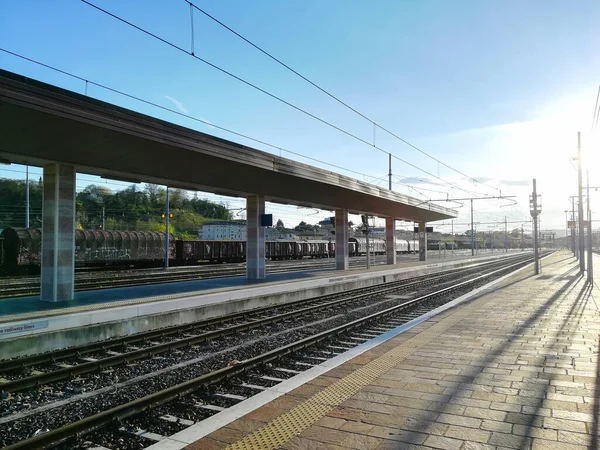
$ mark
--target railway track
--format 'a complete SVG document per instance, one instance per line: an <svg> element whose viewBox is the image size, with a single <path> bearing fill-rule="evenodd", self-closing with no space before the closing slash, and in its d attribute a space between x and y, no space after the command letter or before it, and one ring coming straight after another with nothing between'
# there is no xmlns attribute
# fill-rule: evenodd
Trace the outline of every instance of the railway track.
<svg viewBox="0 0 600 450"><path fill-rule="evenodd" d="M245 263L235 263L222 266L206 265L181 268L172 268L166 271L162 269L142 269L81 272L76 272L75 279L75 291L81 291L155 284L186 281L194 281L202 279L241 276L245 275ZM0 298L6 298L39 295L40 280L39 276L25 276L23 277L8 277L2 278L3 283L0 287ZM267 269L270 274L298 271L334 268L334 261L330 260L307 260L303 262L291 261L271 263L267 265ZM365 264L365 258L355 258L350 261L350 267L358 267ZM378 257L375 264L383 264L383 257Z"/></svg>
<svg viewBox="0 0 600 450"><path fill-rule="evenodd" d="M149 437L148 430L154 428L154 436L175 432L184 425L194 423L275 383L298 373L330 356L411 319L465 291L527 263L525 258L515 257L507 261L491 263L469 269L380 286L298 302L277 308L262 308L251 311L252 318L239 314L183 327L176 327L103 343L0 363L0 373L35 367L53 360L60 361L100 351L97 346L104 345L106 352L119 347L144 344L143 348L112 355L96 361L81 362L77 365L13 380L0 385L4 402L27 396L26 390L34 388L38 393L51 383L79 380L83 374L94 374L123 363L131 365L138 359L155 357L168 351L172 353L200 346L210 347L212 340L219 339L218 351L195 353L195 357L179 363L188 378L184 380L167 367L153 371L166 379L166 373L173 375L168 386L161 382L150 383L153 373L137 374L139 381L113 382L96 389L99 393L87 392L74 396L72 401L39 413L26 409L3 416L0 420L0 440L11 448L45 448L68 439L67 448L87 448L84 440L72 441L73 433L84 433L111 424L117 418L122 421L144 410L169 402L152 413L152 421L136 419L123 431L110 426L108 431L96 431L91 441L107 448L141 448L140 444L149 444L148 439L139 436L141 429ZM184 407L176 400L184 394L196 403ZM85 413L76 412L84 398L91 402ZM114 444L113 437L132 441L131 445ZM313 346L331 340L325 350ZM120 390L118 396L107 393L113 387ZM397 292L403 293L406 297L385 297ZM235 382L228 381L222 386L214 384L235 377ZM234 355L242 355L235 364L230 364ZM295 356L290 360L281 359L292 352ZM43 423L54 429L44 433ZM355 335L344 334L367 327ZM245 334L246 342L240 342L240 334ZM161 343L151 342L158 338L167 340ZM68 415L81 418L70 422ZM136 391L137 395L129 394L127 389ZM208 385L218 386L209 390Z"/></svg>
<svg viewBox="0 0 600 450"><path fill-rule="evenodd" d="M182 267L174 267L167 270L154 268L150 269L91 270L77 271L75 275L75 291L82 291L146 285L207 279L240 276L245 275L245 263L230 263L225 265L206 265ZM3 282L0 288L0 298L10 298L39 295L40 281L39 276L21 276L17 277L4 277L0 278ZM333 259L311 259L300 261L287 261L271 262L266 266L269 274L311 270L319 270L334 269L335 265ZM360 267L366 265L366 257L352 257L349 263L350 267ZM372 256L375 265L385 264L385 255ZM399 261L415 259L416 255L399 255Z"/></svg>

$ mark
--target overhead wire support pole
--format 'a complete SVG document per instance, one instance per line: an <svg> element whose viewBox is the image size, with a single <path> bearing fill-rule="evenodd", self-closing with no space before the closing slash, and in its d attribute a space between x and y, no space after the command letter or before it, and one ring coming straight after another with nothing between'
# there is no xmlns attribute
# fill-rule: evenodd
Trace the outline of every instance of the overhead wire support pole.
<svg viewBox="0 0 600 450"><path fill-rule="evenodd" d="M166 190L165 215L165 260L164 265L165 269L169 267L169 189L167 185Z"/></svg>
<svg viewBox="0 0 600 450"><path fill-rule="evenodd" d="M537 219L538 213L537 193L536 186L536 179L533 179L533 183L532 206L531 214L533 218L533 230L534 262L534 272L537 276L539 273L539 263L538 240L538 234L537 230L538 218Z"/></svg>
<svg viewBox="0 0 600 450"><path fill-rule="evenodd" d="M589 169L587 172L587 215L588 225L587 229L588 249L588 272L587 279L589 283L594 284L593 273L593 250L592 227L592 222L590 200L589 172Z"/></svg>
<svg viewBox="0 0 600 450"><path fill-rule="evenodd" d="M370 245L369 232L368 221L369 217L367 214L365 224L366 222L366 257L367 269L370 269Z"/></svg>
<svg viewBox="0 0 600 450"><path fill-rule="evenodd" d="M452 241L452 256L453 258L454 254L455 241L453 227L454 223L454 219L452 219L451 223L452 229L451 227Z"/></svg>
<svg viewBox="0 0 600 450"><path fill-rule="evenodd" d="M573 253L573 256L577 257L576 245L575 232L575 228L573 225L571 228L571 249ZM573 197L571 197L572 208L571 221L575 223L575 202Z"/></svg>
<svg viewBox="0 0 600 450"><path fill-rule="evenodd" d="M193 56L195 55L194 42L194 9L192 4L190 2L190 12L191 32L191 55Z"/></svg>
<svg viewBox="0 0 600 450"><path fill-rule="evenodd" d="M389 166L389 175L388 173L389 179L389 190L392 190L392 157L391 153L388 154L389 158L388 164Z"/></svg>
<svg viewBox="0 0 600 450"><path fill-rule="evenodd" d="M26 178L25 205L25 228L29 228L30 218L30 212L29 191L29 168L27 164L26 169Z"/></svg>
<svg viewBox="0 0 600 450"><path fill-rule="evenodd" d="M506 199L510 198L514 198L517 196L505 196L502 195L498 196L477 197L461 198L455 198L449 199L450 198L441 199L435 199L429 200L426 202L459 201L465 201L469 200L471 207L471 248L472 256L476 255L475 254L475 246L474 231L473 226L474 228L473 211L473 201L476 200Z"/></svg>
<svg viewBox="0 0 600 450"><path fill-rule="evenodd" d="M473 213L473 199L470 199L470 203L471 221L471 253L473 257L475 253L474 242L474 232Z"/></svg>
<svg viewBox="0 0 600 450"><path fill-rule="evenodd" d="M580 272L582 276L585 271L585 259L584 254L585 250L584 239L584 222L582 193L582 166L581 143L581 134L582 133L578 132L578 195L579 203L578 208L579 240L579 250L580 260L579 258L580 266Z"/></svg>

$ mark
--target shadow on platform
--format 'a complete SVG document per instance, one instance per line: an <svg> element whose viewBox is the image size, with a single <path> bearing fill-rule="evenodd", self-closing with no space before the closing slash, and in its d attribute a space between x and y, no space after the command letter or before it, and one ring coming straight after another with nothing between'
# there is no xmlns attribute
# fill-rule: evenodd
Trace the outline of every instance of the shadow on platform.
<svg viewBox="0 0 600 450"><path fill-rule="evenodd" d="M536 361L531 365L545 367L547 359L560 360L561 347L565 346L557 338L572 338L577 332L577 327L592 296L592 285L584 280L581 275L571 275L572 272L580 270L577 265L551 278L565 280L566 284L557 291L513 330L512 334L523 335L554 306L563 301L572 302L565 297L577 291L577 295L559 327L544 338L552 343L548 347L544 347L544 354L535 356ZM543 415L542 409L552 380L560 378L557 374L546 372L539 372L544 374L542 378L548 382L529 382L527 390L533 391L527 396L529 405L526 412L516 413L527 419L520 423L524 429L523 436L511 435L521 441L512 448L530 448L530 441L537 428L542 428L541 422ZM490 348L484 367L475 366L471 371L460 375L472 379L450 388L443 393L447 398L460 397L461 392L469 390L468 385L476 384L479 376L486 367L494 367L502 363L501 357L513 346L514 339L510 338L501 345ZM598 424L600 412L600 357L596 363L596 372L592 413L595 421L587 426L596 429L588 429L589 448L597 450L600 431ZM425 413L419 421L422 426L418 431L403 431L404 442L418 444L423 433L427 433L432 423ZM487 292L496 292L535 276L530 275ZM449 403L445 403L437 412L451 414ZM571 364L575 370L575 360L571 357L566 358L565 365ZM547 265L564 264L569 258L565 258ZM406 444L399 441L397 448L404 448ZM396 448L392 445L385 448ZM555 442L560 446L561 442Z"/></svg>

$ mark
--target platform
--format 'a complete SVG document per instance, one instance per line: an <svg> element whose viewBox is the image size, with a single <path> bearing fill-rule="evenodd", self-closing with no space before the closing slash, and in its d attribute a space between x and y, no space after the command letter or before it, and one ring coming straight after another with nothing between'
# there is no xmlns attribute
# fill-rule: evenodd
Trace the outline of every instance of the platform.
<svg viewBox="0 0 600 450"><path fill-rule="evenodd" d="M521 254L521 252L499 253L487 253L474 257L462 255L454 259L433 259L425 262L407 261L392 266L386 265L375 266L370 269L358 268L342 272L333 270L318 270L311 272L294 272L273 274L262 280L250 280L244 277L232 277L78 292L74 301L57 303L41 302L38 296L0 300L0 342L3 348L3 357L11 357L56 349L177 324L187 323L241 310L307 298L432 273L499 258ZM26 338L40 335L34 340Z"/></svg>
<svg viewBox="0 0 600 450"><path fill-rule="evenodd" d="M353 349L359 355L336 367L330 360L313 379L303 373L300 386L284 394L282 387L271 388L271 401L245 415L228 410L213 417L216 430L207 435L207 425L203 422L152 446L153 450L186 448L190 450L223 449L418 449L561 449L570 450L597 449L599 440L600 384L599 336L600 330L600 292L579 276L577 262L566 252L558 252L543 261L542 275L533 276L531 265L499 281L451 308L410 328L406 326ZM256 395L250 401L259 402Z"/></svg>

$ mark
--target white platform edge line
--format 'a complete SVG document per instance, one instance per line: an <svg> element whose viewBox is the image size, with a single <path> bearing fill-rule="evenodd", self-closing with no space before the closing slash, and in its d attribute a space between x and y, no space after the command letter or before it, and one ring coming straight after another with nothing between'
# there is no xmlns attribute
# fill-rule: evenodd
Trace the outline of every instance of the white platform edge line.
<svg viewBox="0 0 600 450"><path fill-rule="evenodd" d="M532 267L534 263L530 263L451 301L425 314L364 343L287 380L221 412L216 414L197 424L189 427L145 449L148 450L179 450L257 409L313 379L337 367L355 357L395 337L433 317L471 298L527 268Z"/></svg>

